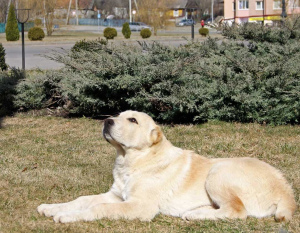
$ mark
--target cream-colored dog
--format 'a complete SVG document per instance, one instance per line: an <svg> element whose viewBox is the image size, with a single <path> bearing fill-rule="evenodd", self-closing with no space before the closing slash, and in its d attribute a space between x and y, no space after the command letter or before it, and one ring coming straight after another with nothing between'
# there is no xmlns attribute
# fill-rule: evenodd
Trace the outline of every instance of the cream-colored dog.
<svg viewBox="0 0 300 233"><path fill-rule="evenodd" d="M183 150L174 146L166 139L161 130L149 116L144 113L133 111L126 111L115 117L105 119L103 133L105 139L117 149L117 156L113 172L114 182L109 192L99 195L83 196L71 202L59 204L43 204L38 207L38 212L46 216L53 216L55 222L90 221L103 218L117 219L122 218L149 221L159 213L180 217L187 220L200 219L246 218L247 216L262 217L274 215L276 220L290 220L296 208L295 200L291 188L280 172L268 164L253 158L243 158L209 159L196 154L191 151Z"/></svg>

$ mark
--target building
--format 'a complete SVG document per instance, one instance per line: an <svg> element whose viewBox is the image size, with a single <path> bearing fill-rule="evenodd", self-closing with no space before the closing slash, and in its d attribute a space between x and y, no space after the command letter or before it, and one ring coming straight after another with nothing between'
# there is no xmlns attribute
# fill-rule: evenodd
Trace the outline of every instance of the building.
<svg viewBox="0 0 300 233"><path fill-rule="evenodd" d="M265 24L270 23L275 23L281 20L282 8L282 0L224 0L224 20L228 22L234 22L238 23L249 22L264 22ZM298 14L300 13L300 0L292 0L288 1L286 0L286 11L287 15Z"/></svg>
<svg viewBox="0 0 300 233"><path fill-rule="evenodd" d="M173 0L168 3L167 6L170 10L168 13L171 18L176 19L187 18L189 19L193 17L193 19L196 19L198 17L199 9L199 1L195 0Z"/></svg>

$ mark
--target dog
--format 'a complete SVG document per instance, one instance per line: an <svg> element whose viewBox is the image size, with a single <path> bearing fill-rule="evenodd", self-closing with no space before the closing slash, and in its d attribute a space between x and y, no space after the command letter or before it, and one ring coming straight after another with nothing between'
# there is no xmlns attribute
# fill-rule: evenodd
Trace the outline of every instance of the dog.
<svg viewBox="0 0 300 233"><path fill-rule="evenodd" d="M181 149L174 146L167 140L160 128L151 117L144 113L133 111L126 111L117 116L109 118L104 121L103 134L104 138L116 149L117 155L113 171L114 183L109 191L100 195L84 196L70 202L58 204L42 204L37 209L40 214L48 217L52 216L55 222L65 223L79 221L90 221L103 218L116 219L139 219L143 221L150 221L159 213L172 216L180 217L186 220L217 219L244 219L248 216L253 216L259 218L275 215L275 221L290 221L296 208L296 204L292 188L287 182L282 173L270 165L255 158L223 158L209 159L201 156L191 151Z"/></svg>

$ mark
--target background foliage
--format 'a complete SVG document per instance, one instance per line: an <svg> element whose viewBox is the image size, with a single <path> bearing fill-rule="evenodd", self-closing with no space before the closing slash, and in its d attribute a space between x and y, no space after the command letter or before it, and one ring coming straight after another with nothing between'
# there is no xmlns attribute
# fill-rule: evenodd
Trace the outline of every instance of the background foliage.
<svg viewBox="0 0 300 233"><path fill-rule="evenodd" d="M172 48L155 43L151 44L141 43L139 47L130 45L117 46L113 44L104 45L97 41L87 42L83 49L72 50L67 54L54 54L51 58L66 64L62 70L48 72L43 76L29 78L21 82L17 87L18 95L15 102L17 106L29 109L34 108L41 108L47 106L62 107L72 114L98 117L96 116L111 114L128 109L135 109L149 113L157 120L176 123L201 122L213 119L228 121L269 123L276 124L298 124L300 117L300 50L299 42L295 40L282 45L260 42L241 43L231 42L222 42L209 39L203 43L191 43L186 46L176 48Z"/></svg>
<svg viewBox="0 0 300 233"><path fill-rule="evenodd" d="M18 23L16 18L15 9L13 4L11 4L9 8L8 16L7 21L6 28L5 33L6 31L6 40L9 41L15 41L19 40L19 34Z"/></svg>
<svg viewBox="0 0 300 233"><path fill-rule="evenodd" d="M140 33L140 34L143 39L150 38L152 34L150 29L146 28L145 28L141 30Z"/></svg>
<svg viewBox="0 0 300 233"><path fill-rule="evenodd" d="M0 45L0 68L2 71L7 69L7 65L5 59L5 54L6 56L5 50L1 42Z"/></svg>
<svg viewBox="0 0 300 233"><path fill-rule="evenodd" d="M300 38L300 15L296 15L288 18L282 22L282 27L265 27L260 24L252 23L245 23L240 25L236 25L230 26L226 24L221 28L223 35L229 39L250 40L258 42L268 42L273 43L286 44L289 40L298 39Z"/></svg>
<svg viewBox="0 0 300 233"><path fill-rule="evenodd" d="M209 33L209 29L207 28L202 27L202 28L199 29L199 34L206 37Z"/></svg>
<svg viewBox="0 0 300 233"><path fill-rule="evenodd" d="M127 39L129 39L131 35L131 31L129 25L129 23L127 22L123 24L122 31L123 36Z"/></svg>
<svg viewBox="0 0 300 233"><path fill-rule="evenodd" d="M25 74L21 71L16 69L12 69L10 72L0 71L0 118L3 116L11 114L15 109L13 101L15 100L16 94L16 89L15 87L19 81L25 77Z"/></svg>
<svg viewBox="0 0 300 233"><path fill-rule="evenodd" d="M117 36L117 32L115 28L108 27L106 28L105 28L103 32L103 36L107 39L115 39L113 38Z"/></svg>
<svg viewBox="0 0 300 233"><path fill-rule="evenodd" d="M43 39L45 36L45 34L42 28L38 27L32 27L34 28L30 28L28 32L28 38L31 40L43 40Z"/></svg>
<svg viewBox="0 0 300 233"><path fill-rule="evenodd" d="M203 122L212 119L241 122L255 122L273 124L299 124L300 116L300 48L298 39L284 40L284 29L277 29L282 41L275 40L271 43L252 40L240 42L208 39L204 43L197 42L178 47L169 47L156 43L148 44L141 41L138 47L131 44L117 45L113 43L102 43L100 39L92 41L80 41L69 51L52 54L50 58L64 64L64 68L36 75L32 75L17 85L17 95L14 102L16 108L29 109L50 108L63 110L64 114L98 117L105 116L129 109L133 109L146 112L159 121L171 123L192 123Z"/></svg>

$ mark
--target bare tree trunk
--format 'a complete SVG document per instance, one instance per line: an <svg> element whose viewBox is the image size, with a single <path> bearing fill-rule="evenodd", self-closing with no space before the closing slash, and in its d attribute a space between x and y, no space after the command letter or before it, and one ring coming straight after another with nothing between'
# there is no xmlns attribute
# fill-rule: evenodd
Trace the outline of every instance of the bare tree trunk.
<svg viewBox="0 0 300 233"><path fill-rule="evenodd" d="M75 5L76 11L76 25L78 25L78 0L75 0L76 5L75 3L76 7Z"/></svg>
<svg viewBox="0 0 300 233"><path fill-rule="evenodd" d="M69 3L68 11L67 14L66 25L68 25L69 21L70 7L71 9L72 0L70 0Z"/></svg>
<svg viewBox="0 0 300 233"><path fill-rule="evenodd" d="M9 0L7 8L8 9L11 3L11 0ZM7 15L6 13L6 17L5 22L7 22L8 13Z"/></svg>

